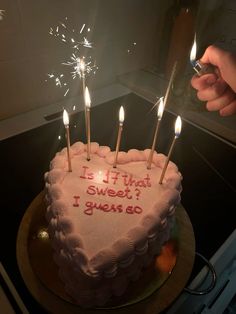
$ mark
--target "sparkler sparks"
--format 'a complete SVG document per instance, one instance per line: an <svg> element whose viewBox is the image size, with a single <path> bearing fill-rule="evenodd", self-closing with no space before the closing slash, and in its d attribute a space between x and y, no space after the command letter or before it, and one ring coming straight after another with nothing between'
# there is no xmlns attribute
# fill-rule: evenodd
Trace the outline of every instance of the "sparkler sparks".
<svg viewBox="0 0 236 314"><path fill-rule="evenodd" d="M5 12L6 11L1 9L0 12L0 20L3 20Z"/></svg>
<svg viewBox="0 0 236 314"><path fill-rule="evenodd" d="M137 45L136 41L135 43L134 41L127 50L128 55L129 54L133 54Z"/></svg>
<svg viewBox="0 0 236 314"><path fill-rule="evenodd" d="M55 37L63 43L68 44L71 51L71 53L68 60L63 61L60 65L65 66L68 68L63 67L66 71L69 70L69 75L73 80L77 78L84 80L86 76L92 73L95 74L98 68L92 56L88 54L88 50L92 50L93 46L92 42L84 34L85 32L90 33L90 28L86 28L86 24L83 24L78 32L74 29L69 29L66 24L69 19L65 18L65 22L60 22L58 26L56 26L54 30L51 26L49 34ZM54 73L49 73L48 76L49 78L54 80L56 85L60 87L64 87L64 96L66 96L70 90L69 86L70 84L65 79L64 70L63 73L56 74Z"/></svg>

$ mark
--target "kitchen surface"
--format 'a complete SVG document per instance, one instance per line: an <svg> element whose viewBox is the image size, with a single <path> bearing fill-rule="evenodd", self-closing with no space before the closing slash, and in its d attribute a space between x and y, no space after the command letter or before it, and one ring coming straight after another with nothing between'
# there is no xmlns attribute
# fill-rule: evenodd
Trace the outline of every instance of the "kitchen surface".
<svg viewBox="0 0 236 314"><path fill-rule="evenodd" d="M34 199L44 188L44 176L54 155L66 145L65 132L61 113L65 107L70 115L71 144L77 141L86 141L83 89L81 72L77 71L75 58L83 57L89 70L84 77L91 94L91 140L115 149L117 119L120 106L125 108L125 121L121 145L121 150L150 148L156 123L156 101L165 95L174 61L178 57L178 70L170 88L170 93L161 124L156 147L156 151L167 154L171 143L176 116L180 115L183 122L182 131L171 157L183 175L182 203L192 223L196 244L196 251L212 262L218 271L222 246L232 250L230 239L235 230L236 182L236 115L221 117L218 112L207 112L204 103L199 101L189 82L194 72L188 59L194 33L198 42L198 58L209 44L215 44L227 50L236 51L235 17L236 13L235 1L214 0L208 1L173 1L140 0L120 1L100 0L92 1L78 0L45 2L16 0L0 2L0 81L1 85L0 102L0 153L2 186L1 191L1 251L0 302L6 305L4 314L13 313L46 313L45 309L34 299L28 290L19 270L16 254L17 235L23 216ZM189 282L197 282L202 275L201 270L205 263L196 258ZM74 39L79 47L74 55ZM230 301L236 299L233 289ZM223 261L229 260L222 253ZM223 270L227 263L221 262ZM201 308L198 313L206 313Z"/></svg>

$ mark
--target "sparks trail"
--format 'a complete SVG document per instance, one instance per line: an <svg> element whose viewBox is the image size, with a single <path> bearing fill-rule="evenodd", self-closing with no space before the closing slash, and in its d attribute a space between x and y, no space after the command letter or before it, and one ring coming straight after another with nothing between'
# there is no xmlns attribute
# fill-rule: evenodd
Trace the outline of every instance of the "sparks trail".
<svg viewBox="0 0 236 314"><path fill-rule="evenodd" d="M66 24L68 20L66 16L65 22L61 22L54 28L50 28L49 34L55 37L63 43L67 44L71 50L71 54L69 55L68 59L60 63L63 67L63 71L68 72L69 69L69 76L73 80L77 78L83 81L83 85L85 84L85 80L86 76L92 73L95 74L98 68L95 61L90 53L93 48L92 42L88 39L87 35L90 33L90 28L86 28L84 23L78 32L73 27L72 29L68 28ZM64 97L68 94L70 90L70 83L65 78L64 73L60 73L50 72L47 76L55 81L55 85L64 88ZM84 34L87 32L88 34Z"/></svg>

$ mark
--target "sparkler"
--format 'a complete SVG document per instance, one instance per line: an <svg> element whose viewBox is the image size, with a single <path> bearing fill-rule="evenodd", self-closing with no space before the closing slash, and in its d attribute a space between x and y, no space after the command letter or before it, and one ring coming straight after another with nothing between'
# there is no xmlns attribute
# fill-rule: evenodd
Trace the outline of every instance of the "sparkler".
<svg viewBox="0 0 236 314"><path fill-rule="evenodd" d="M89 91L87 87L85 89L84 99L85 97L85 112L86 126L87 144L87 159L89 162L90 158L90 150L91 142L90 137L91 139L90 126L90 113L91 101Z"/></svg>
<svg viewBox="0 0 236 314"><path fill-rule="evenodd" d="M86 75L91 74L91 73L95 74L98 68L95 61L93 61L93 56L87 52L92 50L93 46L92 42L84 34L85 32L90 33L90 28L87 28L84 23L78 32L74 28L70 29L67 25L68 20L66 17L64 22L60 22L55 28L50 28L49 35L53 36L64 44L68 45L71 51L71 53L68 59L63 61L60 65L66 66L69 71L70 76L73 80L77 78L82 79L82 85L83 95L84 95L86 82L85 81ZM60 73L49 73L48 76L49 78L54 80L56 85L65 89L64 96L65 96L70 92L69 84L66 80L63 71Z"/></svg>

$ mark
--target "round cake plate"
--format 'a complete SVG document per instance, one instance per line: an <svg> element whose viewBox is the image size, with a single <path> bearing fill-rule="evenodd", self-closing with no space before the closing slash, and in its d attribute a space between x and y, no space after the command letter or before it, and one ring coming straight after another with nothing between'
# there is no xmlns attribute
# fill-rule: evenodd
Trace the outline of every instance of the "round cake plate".
<svg viewBox="0 0 236 314"><path fill-rule="evenodd" d="M27 227L27 250L29 261L33 271L36 276L46 289L50 290L53 294L60 298L64 301L75 305L72 299L65 293L64 286L58 276L58 268L53 259L53 253L47 231L47 223L45 219L45 212L46 210L44 202L43 191L32 203L29 207L32 213L30 221ZM181 244L181 224L180 215L182 207L178 207L176 213L176 222L171 234L169 241L163 246L161 253L153 262L149 267L145 269L138 282L131 282L125 294L121 297L114 297L106 306L98 309L116 309L125 307L136 304L152 295L162 287L165 283L170 278L180 254ZM17 247L17 257L20 270L22 261L19 259L23 252L19 252L21 246L18 238ZM194 255L194 251L191 250L192 259L191 270L193 265ZM22 232L23 226L21 226L18 235ZM193 238L192 244L194 249L195 242ZM37 210L31 210L37 206ZM22 221L24 221L24 216Z"/></svg>

